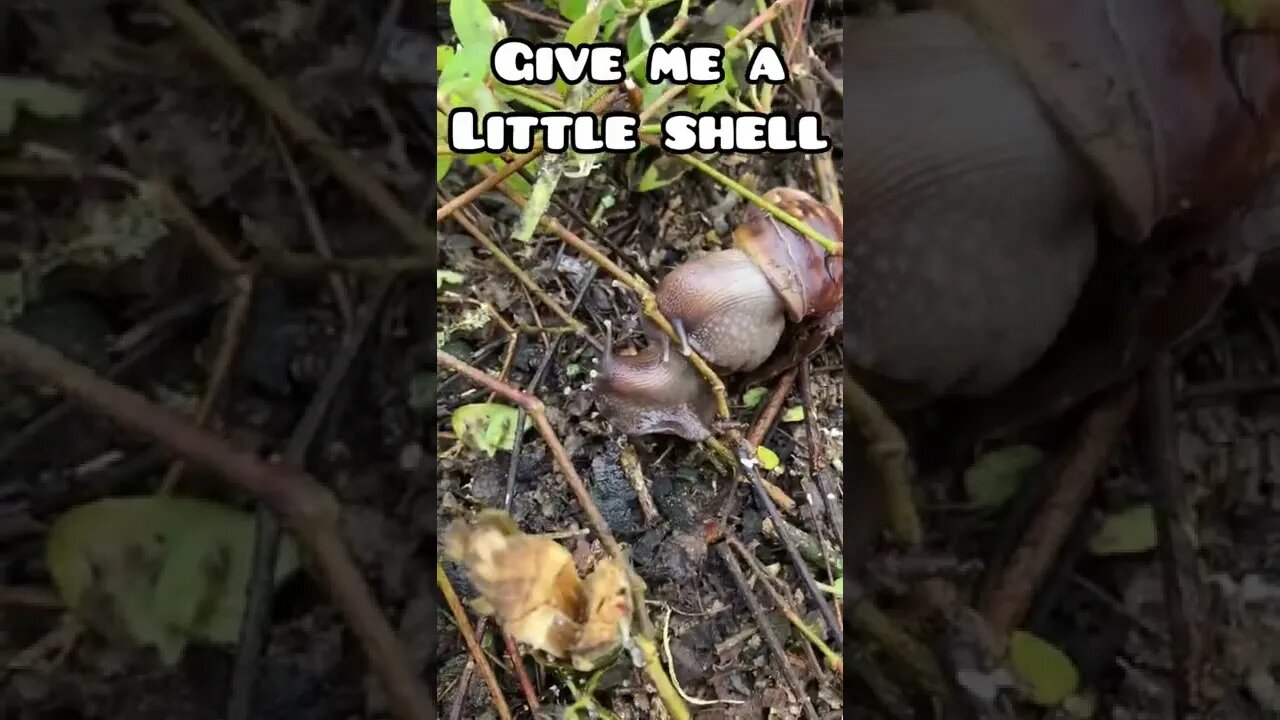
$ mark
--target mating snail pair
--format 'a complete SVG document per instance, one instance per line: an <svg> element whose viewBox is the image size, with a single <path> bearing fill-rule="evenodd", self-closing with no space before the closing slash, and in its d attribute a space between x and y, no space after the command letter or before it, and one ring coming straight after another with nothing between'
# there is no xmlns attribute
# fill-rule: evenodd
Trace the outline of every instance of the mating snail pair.
<svg viewBox="0 0 1280 720"><path fill-rule="evenodd" d="M734 230L733 247L698 256L680 265L662 279L656 291L657 306L682 339L680 351L672 353L668 336L648 323L643 327L650 344L633 355L607 351L596 386L601 412L616 428L629 435L672 434L696 441L707 438L716 409L713 390L685 356L689 350L697 353L720 375L759 372L768 375L797 360L791 350L798 345L814 351L842 318L843 270L840 257L827 255L818 244L755 206ZM842 241L844 223L836 213L803 191L783 187L770 190L764 197L832 241Z"/></svg>

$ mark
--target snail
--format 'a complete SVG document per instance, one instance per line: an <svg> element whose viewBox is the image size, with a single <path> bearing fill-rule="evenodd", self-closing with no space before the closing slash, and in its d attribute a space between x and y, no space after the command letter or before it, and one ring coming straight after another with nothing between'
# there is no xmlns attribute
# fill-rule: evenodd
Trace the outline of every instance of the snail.
<svg viewBox="0 0 1280 720"><path fill-rule="evenodd" d="M834 316L842 310L844 268L838 257L828 255L817 243L755 206L733 232L733 246L698 256L676 267L661 280L655 293L659 310L670 320L680 339L680 353L672 353L668 337L650 323L643 326L650 345L632 356L613 352L611 338L596 385L598 403L605 418L628 435L673 434L695 441L707 437L716 404L710 387L684 355L696 351L719 375L745 373L763 368L776 353L786 330ZM843 237L842 221L836 213L805 192L781 186L768 191L764 197L826 237L839 242Z"/></svg>
<svg viewBox="0 0 1280 720"><path fill-rule="evenodd" d="M1017 380L1052 351L1104 256L1120 278L1137 267L1134 258L1159 257L1160 245L1194 250L1240 230L1239 210L1258 204L1280 158L1280 38L1266 36L1234 44L1221 33L1225 15L1211 0L1152 0L1146 3L1060 2L1056 0L948 0L941 9L847 21L844 86L851 89L842 121L845 187L842 217L820 212L812 198L793 190L774 190L840 239L849 223L842 266L825 257L819 273L806 255L768 263L747 248L817 249L780 240L786 233L757 212L735 234L735 248L692 260L676 268L658 287L659 305L688 345L723 374L774 368L787 332L801 323L840 326L847 369L893 410L908 409L942 397L982 398L1018 388ZM607 355L598 387L601 410L628 434L669 433L700 440L713 413L709 391L689 363L669 351L665 338L646 328L654 343L633 356ZM798 294L778 277L816 281ZM1103 238L1125 246L1102 254Z"/></svg>

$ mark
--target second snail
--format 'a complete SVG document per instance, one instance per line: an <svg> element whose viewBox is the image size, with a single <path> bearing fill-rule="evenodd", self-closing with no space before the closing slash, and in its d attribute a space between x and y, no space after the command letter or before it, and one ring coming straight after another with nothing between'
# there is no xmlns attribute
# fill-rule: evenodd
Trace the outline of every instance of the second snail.
<svg viewBox="0 0 1280 720"><path fill-rule="evenodd" d="M696 256L672 269L660 282L656 291L658 308L676 330L680 347L673 347L668 336L650 323L642 323L648 345L629 354L611 347L603 359L596 387L601 412L617 429L629 435L670 434L696 441L709 436L716 403L711 387L685 356L694 351L722 376L767 370L771 374L799 359L779 350L782 339L841 324L843 295L843 266L839 257L828 255L818 244L754 205L734 231L732 247ZM768 191L763 197L832 241L843 241L843 223L836 213L809 194L793 188L781 187Z"/></svg>

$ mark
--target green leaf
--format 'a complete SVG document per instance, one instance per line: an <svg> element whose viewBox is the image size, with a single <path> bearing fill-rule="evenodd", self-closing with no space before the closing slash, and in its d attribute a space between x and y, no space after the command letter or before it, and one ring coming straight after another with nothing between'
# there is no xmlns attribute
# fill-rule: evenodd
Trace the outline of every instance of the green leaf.
<svg viewBox="0 0 1280 720"><path fill-rule="evenodd" d="M594 42L600 31L603 2L593 2L586 13L572 23L565 33L564 42L574 46Z"/></svg>
<svg viewBox="0 0 1280 720"><path fill-rule="evenodd" d="M452 46L443 44L438 46L436 51L437 73L441 72L448 65L455 55L457 53Z"/></svg>
<svg viewBox="0 0 1280 720"><path fill-rule="evenodd" d="M781 418L782 422L792 423L804 420L805 416L805 409L801 406L794 406L786 410Z"/></svg>
<svg viewBox="0 0 1280 720"><path fill-rule="evenodd" d="M156 648L165 664L176 663L187 643L195 639L228 645L238 640L252 564L255 529L254 515L208 501L160 496L105 499L77 507L62 515L50 530L47 543L47 560L53 582L62 599L88 624L109 637L122 633L137 643ZM291 539L284 538L274 580L279 583L298 568L298 553Z"/></svg>
<svg viewBox="0 0 1280 720"><path fill-rule="evenodd" d="M763 387L752 387L745 392L742 399L746 408L753 408L757 406L764 400L768 393L767 389Z"/></svg>
<svg viewBox="0 0 1280 720"><path fill-rule="evenodd" d="M449 5L449 12L452 25L458 41L464 48L475 45L487 45L491 46L497 42L500 26L484 0L450 0Z"/></svg>
<svg viewBox="0 0 1280 720"><path fill-rule="evenodd" d="M492 458L499 449L510 451L514 448L518 412L516 408L496 403L479 403L462 406L456 409L451 416L451 425L456 436L470 447L484 452ZM530 427L526 422L525 431Z"/></svg>
<svg viewBox="0 0 1280 720"><path fill-rule="evenodd" d="M665 187L676 181L687 172L690 166L669 155L662 155L646 168L639 181L637 188L637 192L648 192Z"/></svg>
<svg viewBox="0 0 1280 720"><path fill-rule="evenodd" d="M965 472L964 479L965 488L971 502L979 508L990 508L1000 506L1015 494L1021 485L1044 460L1043 454L1038 448L1028 445L1014 445L990 452L982 456Z"/></svg>
<svg viewBox="0 0 1280 720"><path fill-rule="evenodd" d="M463 274L453 271L445 269L437 270L437 290L447 283L456 285L464 282L465 278Z"/></svg>
<svg viewBox="0 0 1280 720"><path fill-rule="evenodd" d="M576 21L584 15L588 6L588 0L559 0L558 10L565 19L571 21Z"/></svg>
<svg viewBox="0 0 1280 720"><path fill-rule="evenodd" d="M1147 503L1107 516L1090 541L1090 550L1097 555L1110 555L1144 553L1155 548L1158 542L1155 515L1152 507Z"/></svg>
<svg viewBox="0 0 1280 720"><path fill-rule="evenodd" d="M770 449L764 446L757 446L757 456L763 469L767 471L772 471L780 469L780 460L776 454Z"/></svg>
<svg viewBox="0 0 1280 720"><path fill-rule="evenodd" d="M1078 671L1069 657L1055 646L1029 632L1018 630L1012 633L1009 648L1010 664L1014 673L1024 681L1028 687L1031 701L1040 706L1049 707L1057 706L1075 691L1079 682Z"/></svg>
<svg viewBox="0 0 1280 720"><path fill-rule="evenodd" d="M628 61L645 55L653 43L654 39L647 12L644 12L632 26L627 35L626 42ZM637 82L643 82L646 78L646 73L637 71L636 76Z"/></svg>
<svg viewBox="0 0 1280 720"><path fill-rule="evenodd" d="M84 95L76 90L38 78L21 77L0 75L0 135L5 135L12 131L20 110L45 119L64 119L77 117L84 111Z"/></svg>
<svg viewBox="0 0 1280 720"><path fill-rule="evenodd" d="M699 99L698 112L707 112L720 104L728 102L734 98L731 88L732 83L728 82L728 75L725 81L712 86L702 86L708 89L698 92L690 91L690 95Z"/></svg>
<svg viewBox="0 0 1280 720"><path fill-rule="evenodd" d="M437 158L436 180L438 184L447 174L452 164L452 156L446 156L442 155Z"/></svg>

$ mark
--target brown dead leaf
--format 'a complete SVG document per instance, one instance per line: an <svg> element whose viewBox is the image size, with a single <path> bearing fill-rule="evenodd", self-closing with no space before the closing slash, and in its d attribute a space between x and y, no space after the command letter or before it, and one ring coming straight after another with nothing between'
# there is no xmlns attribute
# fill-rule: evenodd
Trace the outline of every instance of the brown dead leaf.
<svg viewBox="0 0 1280 720"><path fill-rule="evenodd" d="M624 633L629 629L632 610L630 588L627 578L626 570L610 559L604 559L599 562L593 572L587 576L584 583L586 594L586 615L581 634L572 651L574 665L580 670L587 671L599 666L601 662L613 654L622 642Z"/></svg>
<svg viewBox="0 0 1280 720"><path fill-rule="evenodd" d="M600 561L584 581L580 580L571 552L553 540L524 534L507 514L496 511L483 511L472 524L457 520L443 535L445 555L461 563L482 597L472 605L480 612L493 615L515 639L555 659L569 661L582 672L597 668L612 658L629 631L632 609L630 588L626 568L607 558Z"/></svg>
<svg viewBox="0 0 1280 720"><path fill-rule="evenodd" d="M555 541L523 534L508 516L499 512L487 511L480 514L473 525L459 521L450 526L444 537L446 556L462 563L484 602L477 609L494 615L515 639L556 658L565 659L582 632L581 618L585 616L586 597L570 553Z"/></svg>

